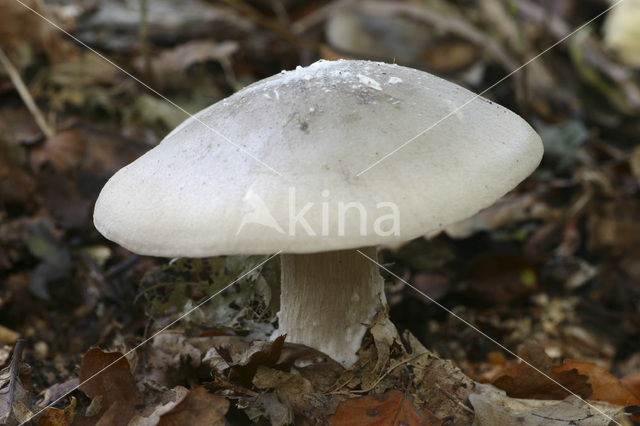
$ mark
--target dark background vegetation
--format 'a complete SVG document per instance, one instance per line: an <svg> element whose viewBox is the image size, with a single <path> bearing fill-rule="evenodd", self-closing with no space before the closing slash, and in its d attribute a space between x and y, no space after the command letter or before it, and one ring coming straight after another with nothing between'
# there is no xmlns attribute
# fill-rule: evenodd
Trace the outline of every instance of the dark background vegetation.
<svg viewBox="0 0 640 426"><path fill-rule="evenodd" d="M640 72L603 42L604 16L487 92L484 96L521 114L543 137L546 154L539 169L497 205L447 232L384 250L381 255L392 271L514 351L532 342L556 363L566 358L596 363L619 378L630 377L638 383L640 360ZM82 357L93 345L124 351L184 310L184 305L210 294L243 271L243 260L181 261L169 268L167 259L138 257L101 237L92 225L91 212L100 188L114 172L149 149L185 118L185 114L14 0L0 0L0 48L12 66L0 66L0 364L7 366L16 337L26 339L25 362L31 366L32 395L77 376ZM266 76L320 59L361 58L394 62L432 72L479 93L608 7L606 0L562 0L352 1L148 0L146 24L140 13L144 0L26 1L28 5L189 112L195 112ZM426 347L451 360L477 381L493 381L497 370L513 364L512 356L393 277L387 276L391 319L401 331L408 328ZM252 281L233 294L213 300L200 317L181 324L187 334L232 324L244 336L259 322L273 325L277 302L277 263L263 271L261 288ZM9 67L26 86L39 111L27 107ZM243 302L251 307L248 321L236 321ZM75 391L82 404L90 401Z"/></svg>

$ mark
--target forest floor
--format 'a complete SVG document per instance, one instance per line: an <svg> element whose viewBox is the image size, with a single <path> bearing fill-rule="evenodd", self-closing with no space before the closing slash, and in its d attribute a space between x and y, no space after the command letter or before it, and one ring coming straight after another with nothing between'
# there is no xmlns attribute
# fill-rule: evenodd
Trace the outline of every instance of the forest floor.
<svg viewBox="0 0 640 426"><path fill-rule="evenodd" d="M577 425L639 424L640 411L640 72L604 43L605 15L568 37L572 31L602 13L611 4L600 0L337 1L184 0L178 6L169 0L35 1L0 0L0 367L0 423L54 425L283 424L398 424ZM432 72L480 93L520 114L542 135L546 156L534 174L494 206L440 234L382 250L391 323L382 312L371 325L354 367L346 369L312 349L268 338L277 325L280 265L273 259L177 323L180 316L267 258L258 256L173 260L138 256L101 237L92 224L93 203L109 176L155 145L187 116L158 93L193 113L262 78L321 59L360 58L393 62ZM549 47L554 47L507 79L501 79ZM147 3L147 22L140 17L140 6ZM430 297L419 295L407 282Z"/></svg>

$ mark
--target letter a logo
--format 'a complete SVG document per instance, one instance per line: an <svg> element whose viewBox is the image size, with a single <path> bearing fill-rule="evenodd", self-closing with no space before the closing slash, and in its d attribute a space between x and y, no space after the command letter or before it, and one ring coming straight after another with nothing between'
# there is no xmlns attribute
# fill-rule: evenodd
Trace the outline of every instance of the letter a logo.
<svg viewBox="0 0 640 426"><path fill-rule="evenodd" d="M250 188L243 198L243 211L247 211L242 218L241 223L237 232L236 235L240 233L246 224L259 224L275 230L282 234L285 233L270 212L263 199Z"/></svg>

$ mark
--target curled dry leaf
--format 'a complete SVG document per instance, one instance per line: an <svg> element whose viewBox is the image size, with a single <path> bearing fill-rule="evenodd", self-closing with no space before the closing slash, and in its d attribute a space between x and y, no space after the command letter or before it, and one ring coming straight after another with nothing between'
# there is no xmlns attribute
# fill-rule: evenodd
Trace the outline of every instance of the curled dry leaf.
<svg viewBox="0 0 640 426"><path fill-rule="evenodd" d="M462 425L469 424L473 417L473 412L469 407L468 397L475 387L475 382L465 375L460 369L453 365L451 361L440 359L425 349L411 333L405 332L405 338L410 342L411 350L411 363L414 372L412 383L415 389L412 395L417 404L429 410L437 417L448 420L447 424L456 425Z"/></svg>
<svg viewBox="0 0 640 426"><path fill-rule="evenodd" d="M447 226L444 231L450 237L456 239L462 239L467 238L478 232L488 232L514 223L533 218L532 208L536 200L535 196L531 194L517 195L510 194L497 202L490 207L483 210L471 217L462 221Z"/></svg>
<svg viewBox="0 0 640 426"><path fill-rule="evenodd" d="M76 414L75 410L77 401L75 397L71 397L71 402L65 409L59 409L52 407L47 407L44 411L42 416L38 422L38 426L64 426L72 424Z"/></svg>
<svg viewBox="0 0 640 426"><path fill-rule="evenodd" d="M33 148L30 152L30 163L32 170L38 171L48 163L58 172L65 172L75 169L80 163L85 153L85 143L83 136L77 130L71 129L61 131L49 138L42 144Z"/></svg>
<svg viewBox="0 0 640 426"><path fill-rule="evenodd" d="M281 402L292 409L295 414L299 416L304 416L314 423L326 410L326 398L319 394L315 393L312 384L306 379L299 375L260 366L257 371L253 379L254 386L259 389L273 389Z"/></svg>
<svg viewBox="0 0 640 426"><path fill-rule="evenodd" d="M286 336L279 336L265 348L251 352L247 352L243 358L231 366L230 377L236 377L239 382L247 386L250 384L257 370L261 366L277 368L277 364L280 357L284 342ZM218 352L222 350L221 348Z"/></svg>
<svg viewBox="0 0 640 426"><path fill-rule="evenodd" d="M189 391L182 400L167 413L162 415L157 425L160 426L177 426L186 425L197 426L220 425L226 424L225 415L229 408L229 402L226 398L212 394L202 387L198 387Z"/></svg>
<svg viewBox="0 0 640 426"><path fill-rule="evenodd" d="M611 418L623 425L627 425L623 410L605 403L592 403L588 405L572 396L562 401L509 398L505 392L490 385L478 384L474 393L470 395L469 399L475 410L474 426L511 426L515 425L528 426L608 426Z"/></svg>
<svg viewBox="0 0 640 426"><path fill-rule="evenodd" d="M84 393L95 401L99 398L100 406L96 414L103 424L126 425L136 412L136 406L141 400L141 396L137 388L130 370L128 361L119 352L104 352L98 348L92 348L84 356L80 369L79 380L83 384L79 387Z"/></svg>
<svg viewBox="0 0 640 426"><path fill-rule="evenodd" d="M152 60L152 69L155 75L164 76L168 74L182 74L192 65L209 61L215 61L220 62L226 60L238 50L238 43L235 41L224 41L219 43L208 40L198 40L187 42L174 48L165 50ZM137 61L136 66L140 69L144 68L142 61Z"/></svg>
<svg viewBox="0 0 640 426"><path fill-rule="evenodd" d="M601 366L590 362L579 361L568 359L562 365L552 367L552 372L559 372L576 371L580 374L586 376L593 390L589 397L590 400L605 401L618 406L640 406L640 397L633 394L631 390L627 388L621 380L611 374Z"/></svg>
<svg viewBox="0 0 640 426"><path fill-rule="evenodd" d="M140 369L136 369L136 380L140 382L151 381L159 385L169 388L176 386L184 380L186 374L185 370L189 368L195 369L200 366L202 356L202 352L191 344L188 338L182 333L166 332L160 334L153 339L151 344L143 348L144 361Z"/></svg>
<svg viewBox="0 0 640 426"><path fill-rule="evenodd" d="M177 386L169 392L160 403L159 403L149 411L149 409L145 409L142 414L135 416L130 422L128 426L156 426L160 420L161 416L169 412L177 405L184 400L187 395L189 390L181 386Z"/></svg>
<svg viewBox="0 0 640 426"><path fill-rule="evenodd" d="M42 401L38 403L39 406L44 407L48 406L54 401L63 396L69 393L77 387L79 382L77 377L64 382L55 384L46 389L43 393L43 397Z"/></svg>
<svg viewBox="0 0 640 426"><path fill-rule="evenodd" d="M553 362L543 349L545 345L535 341L529 341L520 348L518 355L527 361L507 366L501 373L496 374L492 384L501 389L505 390L508 396L516 398L541 399L557 400L565 398L570 394L565 388L583 398L587 398L593 391L588 382L588 377L573 369L552 371ZM561 383L562 387L557 385Z"/></svg>
<svg viewBox="0 0 640 426"><path fill-rule="evenodd" d="M393 390L382 394L350 399L340 405L335 413L329 419L329 425L334 426L361 425L379 426L395 425L423 426L432 425L442 425L441 420L426 410L420 410L413 403L409 395L397 390Z"/></svg>
<svg viewBox="0 0 640 426"><path fill-rule="evenodd" d="M245 409L245 412L252 421L257 422L261 416L267 418L272 426L281 426L293 424L294 420L294 416L292 408L281 402L275 392L262 393L254 400L250 406Z"/></svg>

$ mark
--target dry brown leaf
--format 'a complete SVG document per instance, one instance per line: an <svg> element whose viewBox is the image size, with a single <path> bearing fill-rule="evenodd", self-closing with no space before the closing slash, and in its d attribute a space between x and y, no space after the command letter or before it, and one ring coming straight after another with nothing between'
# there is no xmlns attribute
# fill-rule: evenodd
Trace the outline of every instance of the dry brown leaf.
<svg viewBox="0 0 640 426"><path fill-rule="evenodd" d="M640 406L640 399L629 390L621 381L599 365L589 362L585 362L568 359L562 365L551 367L551 372L563 372L576 371L580 374L588 378L588 382L593 389L593 393L589 395L589 400L594 400L605 401L618 406Z"/></svg>
<svg viewBox="0 0 640 426"><path fill-rule="evenodd" d="M336 412L329 419L329 425L333 426L362 425L385 425L406 425L410 426L427 425L440 425L441 421L426 410L419 410L412 402L407 394L397 390L393 390L382 394L350 399L339 406Z"/></svg>
<svg viewBox="0 0 640 426"><path fill-rule="evenodd" d="M587 247L594 252L602 252L610 256L627 256L631 253L637 253L637 237L640 233L640 223L637 219L640 215L640 201L633 198L605 202L598 204L594 212L588 216L587 227Z"/></svg>
<svg viewBox="0 0 640 426"><path fill-rule="evenodd" d="M593 391L588 381L588 377L573 369L554 371L552 361L543 350L544 345L540 345L535 342L529 342L519 351L519 355L539 371L522 362L506 368L493 382L495 386L506 391L508 396L518 398L557 400L566 398L570 393L552 381L549 377L583 398L589 397ZM544 372L549 378L539 372Z"/></svg>
<svg viewBox="0 0 640 426"><path fill-rule="evenodd" d="M380 377L388 367L393 350L405 352L400 340L397 330L389 318L387 310L384 310L377 313L372 322L373 324L369 330L373 339L377 354L377 358L373 369L363 371L362 383L362 387L366 389L370 389L378 383Z"/></svg>
<svg viewBox="0 0 640 426"><path fill-rule="evenodd" d="M78 378L74 378L63 382L54 384L48 388L43 392L43 399L37 404L42 407L48 406L54 401L66 395L76 389L79 383Z"/></svg>
<svg viewBox="0 0 640 426"><path fill-rule="evenodd" d="M13 345L20 336L21 335L17 332L12 330L4 326L0 325L0 343L5 344Z"/></svg>
<svg viewBox="0 0 640 426"><path fill-rule="evenodd" d="M621 380L622 384L632 393L638 398L640 398L640 373L632 374L625 377Z"/></svg>
<svg viewBox="0 0 640 426"><path fill-rule="evenodd" d="M187 368L188 369L196 370L200 365L203 354L199 349L191 345L189 341L183 333L179 333L166 332L160 334L153 339L150 345L146 346L141 353L144 358L140 368L136 370L136 380L140 382L145 381L152 381L159 385L169 388L173 388L184 381Z"/></svg>
<svg viewBox="0 0 640 426"><path fill-rule="evenodd" d="M501 199L490 207L480 212L465 220L450 225L445 228L445 233L452 238L457 239L464 239L478 232L486 231L491 231L532 217L531 209L536 200L532 194L516 195L510 194Z"/></svg>
<svg viewBox="0 0 640 426"><path fill-rule="evenodd" d="M294 420L294 416L293 409L289 406L281 402L275 392L261 393L253 402L254 406L244 412L256 423L260 417L266 417L272 426L283 426L293 424ZM259 415L250 416L250 412L251 408L257 411Z"/></svg>
<svg viewBox="0 0 640 426"><path fill-rule="evenodd" d="M56 30L49 24L34 13L18 2L13 0L0 0L0 10L2 10L2 14L0 14L0 38L6 46L16 47L26 42L49 54L54 53L62 53L60 47L64 42L60 41ZM33 0L24 0L25 4L39 13L50 14L41 2Z"/></svg>
<svg viewBox="0 0 640 426"><path fill-rule="evenodd" d="M496 379L493 383L495 386L506 391L509 396L516 398L559 400L571 394L526 364L516 364L512 369ZM575 370L562 371L564 372L548 373L547 375L557 382L584 398L588 397L592 391L586 376L580 374Z"/></svg>
<svg viewBox="0 0 640 426"><path fill-rule="evenodd" d="M168 74L182 74L192 65L209 61L216 61L218 62L228 60L237 50L239 46L236 41L230 41L216 42L209 40L197 40L184 43L174 48L165 50L152 60L152 68L155 76L165 76ZM135 64L140 70L144 69L143 61L139 61Z"/></svg>
<svg viewBox="0 0 640 426"><path fill-rule="evenodd" d="M177 405L182 402L189 392L189 390L181 386L178 386L165 394L162 399L157 405L148 407L145 408L142 413L136 416L130 421L128 426L157 426L161 416L169 412Z"/></svg>
<svg viewBox="0 0 640 426"><path fill-rule="evenodd" d="M72 423L75 417L76 399L75 397L71 397L71 402L65 409L59 409L52 407L47 407L43 412L42 416L38 422L38 426L66 426Z"/></svg>
<svg viewBox="0 0 640 426"><path fill-rule="evenodd" d="M588 405L573 396L568 397L563 401L509 398L504 392L490 385L478 384L474 393L470 395L469 399L475 410L474 425L502 426L607 426L611 424L609 417L624 425L627 424L623 410L605 403L592 403Z"/></svg>
<svg viewBox="0 0 640 426"><path fill-rule="evenodd" d="M256 373L253 378L252 383L259 389L275 389L287 394L293 395L297 393L304 393L313 392L313 388L310 382L304 378L296 374L276 370L262 366L259 366Z"/></svg>
<svg viewBox="0 0 640 426"><path fill-rule="evenodd" d="M472 65L478 58L478 50L473 44L457 38L451 38L442 40L424 50L422 54L422 59L428 67L438 73L449 73L464 69Z"/></svg>
<svg viewBox="0 0 640 426"><path fill-rule="evenodd" d="M251 382L256 372L260 366L271 367L276 367L281 354L284 342L286 336L279 336L264 349L246 353L242 360L233 364L231 368L230 377L236 377L241 384L248 386ZM225 358L222 348L218 349L218 353Z"/></svg>
<svg viewBox="0 0 640 426"><path fill-rule="evenodd" d="M119 352L104 352L98 348L92 348L84 356L80 369L79 379L80 383L84 383L80 388L85 394L95 400L100 397L100 409L96 412L101 424L126 425L136 412L135 406L140 402L141 396L137 388L130 370L128 361Z"/></svg>
<svg viewBox="0 0 640 426"><path fill-rule="evenodd" d="M181 426L185 425L196 426L222 425L227 423L224 417L229 408L229 402L226 398L212 394L202 387L198 387L189 391L182 401L167 413L161 416L157 426Z"/></svg>
<svg viewBox="0 0 640 426"><path fill-rule="evenodd" d="M528 296L537 289L537 278L535 269L526 259L497 252L492 253L483 253L472 260L469 264L466 271L461 275L466 285L465 292L474 298L496 304L506 304Z"/></svg>
<svg viewBox="0 0 640 426"><path fill-rule="evenodd" d="M313 387L308 380L296 374L286 372L260 366L257 371L253 379L253 384L259 389L271 389L275 390L279 400L293 409L295 413L301 415L322 409L322 402L323 398L319 395L314 393Z"/></svg>
<svg viewBox="0 0 640 426"><path fill-rule="evenodd" d="M85 154L85 146L86 142L83 136L77 130L72 129L61 131L45 141L43 144L34 148L30 152L30 162L33 170L39 170L46 164L50 164L58 172L66 172L76 168Z"/></svg>
<svg viewBox="0 0 640 426"><path fill-rule="evenodd" d="M469 406L468 397L475 387L475 383L448 360L440 359L427 351L422 352L414 342L413 346L417 351L411 351L413 356L421 354L419 358L413 360L414 375L413 384L415 390L412 395L420 406L428 409L439 418L448 418L451 424L458 425L469 424L473 418L473 413ZM405 336L410 335L405 332Z"/></svg>

